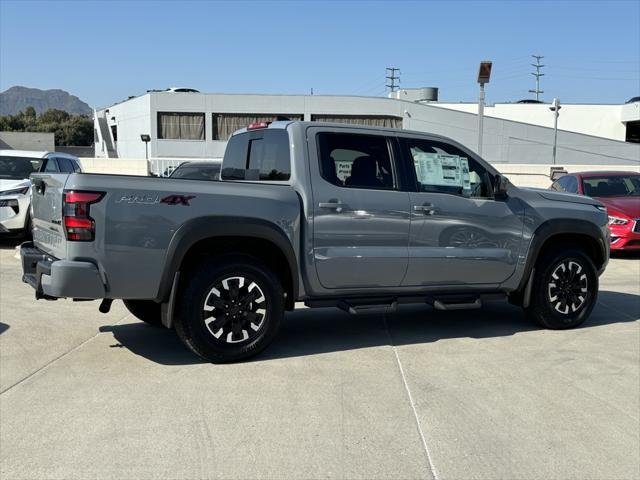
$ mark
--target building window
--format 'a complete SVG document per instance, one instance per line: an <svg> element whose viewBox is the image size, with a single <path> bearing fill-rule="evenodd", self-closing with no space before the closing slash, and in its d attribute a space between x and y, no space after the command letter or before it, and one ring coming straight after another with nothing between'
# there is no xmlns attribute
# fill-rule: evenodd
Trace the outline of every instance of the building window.
<svg viewBox="0 0 640 480"><path fill-rule="evenodd" d="M213 113L212 118L212 140L228 140L232 133L239 129L246 128L250 123L265 122L272 122L279 118L285 118L294 121L303 119L303 114L287 114L241 113Z"/></svg>
<svg viewBox="0 0 640 480"><path fill-rule="evenodd" d="M315 114L311 116L311 120L317 122L342 123L358 125L371 126L390 128L402 128L402 118L398 117L388 116L362 115L342 115L320 114Z"/></svg>
<svg viewBox="0 0 640 480"><path fill-rule="evenodd" d="M117 130L117 125L110 125L112 136L114 142L116 142L118 141Z"/></svg>
<svg viewBox="0 0 640 480"><path fill-rule="evenodd" d="M158 112L158 139L165 139L194 140L205 140L205 113L188 113L166 112Z"/></svg>
<svg viewBox="0 0 640 480"><path fill-rule="evenodd" d="M629 121L626 125L626 141L633 143L640 143L640 121Z"/></svg>

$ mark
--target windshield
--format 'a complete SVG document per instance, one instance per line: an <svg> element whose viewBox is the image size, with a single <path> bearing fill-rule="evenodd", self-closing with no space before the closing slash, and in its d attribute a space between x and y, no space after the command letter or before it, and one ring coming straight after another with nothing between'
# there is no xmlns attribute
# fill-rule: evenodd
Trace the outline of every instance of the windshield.
<svg viewBox="0 0 640 480"><path fill-rule="evenodd" d="M593 197L607 197L630 196L640 196L640 175L618 175L612 176L591 177L583 179L583 188L585 195Z"/></svg>
<svg viewBox="0 0 640 480"><path fill-rule="evenodd" d="M34 173L39 171L44 159L40 158L17 157L7 156L0 156L0 178L17 180L28 179L31 173Z"/></svg>
<svg viewBox="0 0 640 480"><path fill-rule="evenodd" d="M173 171L173 173L169 176L172 178L177 178L195 180L215 181L219 179L220 165L190 165L188 166L182 166Z"/></svg>

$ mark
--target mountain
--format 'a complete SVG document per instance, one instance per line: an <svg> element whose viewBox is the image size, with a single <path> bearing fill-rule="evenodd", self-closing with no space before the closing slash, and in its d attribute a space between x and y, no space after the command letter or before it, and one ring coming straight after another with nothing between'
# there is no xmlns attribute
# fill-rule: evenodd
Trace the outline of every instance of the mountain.
<svg viewBox="0 0 640 480"><path fill-rule="evenodd" d="M58 89L44 90L19 86L14 86L0 93L0 115L15 114L32 105L38 114L52 108L63 110L71 114L83 114L91 116L93 112L92 108L85 102L63 90Z"/></svg>

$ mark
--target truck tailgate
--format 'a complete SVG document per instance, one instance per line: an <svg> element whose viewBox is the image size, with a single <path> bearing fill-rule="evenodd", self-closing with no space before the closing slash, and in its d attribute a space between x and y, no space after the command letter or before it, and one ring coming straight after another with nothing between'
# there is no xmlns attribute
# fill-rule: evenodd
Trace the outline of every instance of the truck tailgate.
<svg viewBox="0 0 640 480"><path fill-rule="evenodd" d="M66 242L63 224L63 190L69 174L65 173L58 174L32 174L31 179L33 185L31 202L32 214L33 240L36 247L56 258L64 259L66 251Z"/></svg>

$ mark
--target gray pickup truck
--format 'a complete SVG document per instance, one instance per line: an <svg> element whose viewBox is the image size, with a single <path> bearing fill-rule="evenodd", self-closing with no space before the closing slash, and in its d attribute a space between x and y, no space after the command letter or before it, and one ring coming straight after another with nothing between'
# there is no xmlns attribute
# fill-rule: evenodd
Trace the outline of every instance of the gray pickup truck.
<svg viewBox="0 0 640 480"><path fill-rule="evenodd" d="M301 301L310 307L338 307L353 314L393 311L401 303L426 303L439 310L479 308L486 299L505 298L523 307L532 319L547 328L568 328L581 324L595 307L599 277L610 258L606 208L589 197L516 187L470 150L447 138L411 131L333 124L279 121L252 125L235 133L228 142L219 182L93 174L33 174L33 242L22 244L23 280L35 288L37 299L103 299L99 310L107 312L113 299L121 299L134 315L147 323L174 328L183 343L197 354L215 363L245 359L263 350L273 339L285 312Z"/></svg>

